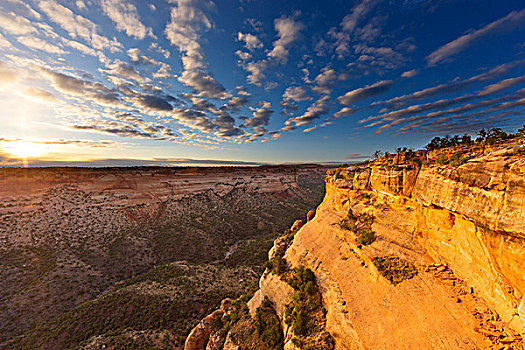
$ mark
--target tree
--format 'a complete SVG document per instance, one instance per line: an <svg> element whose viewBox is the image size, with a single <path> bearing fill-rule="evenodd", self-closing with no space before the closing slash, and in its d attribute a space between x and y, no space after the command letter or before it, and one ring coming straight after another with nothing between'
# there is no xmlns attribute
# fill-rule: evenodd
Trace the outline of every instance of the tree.
<svg viewBox="0 0 525 350"><path fill-rule="evenodd" d="M384 153L380 150L376 150L373 154L373 156L372 154L373 159L377 159L380 158L383 154Z"/></svg>

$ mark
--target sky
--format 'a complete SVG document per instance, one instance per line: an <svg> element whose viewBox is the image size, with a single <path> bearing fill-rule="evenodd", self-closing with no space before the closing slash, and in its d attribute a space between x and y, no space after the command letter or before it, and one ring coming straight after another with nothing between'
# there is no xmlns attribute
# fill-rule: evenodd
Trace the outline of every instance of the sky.
<svg viewBox="0 0 525 350"><path fill-rule="evenodd" d="M1 0L0 5L0 166L81 165L217 165L275 163L348 162L366 159L376 150L391 151L400 146L420 148L437 135L472 133L482 128L500 127L513 132L525 122L525 6L523 1L447 0L266 1L249 0Z"/></svg>

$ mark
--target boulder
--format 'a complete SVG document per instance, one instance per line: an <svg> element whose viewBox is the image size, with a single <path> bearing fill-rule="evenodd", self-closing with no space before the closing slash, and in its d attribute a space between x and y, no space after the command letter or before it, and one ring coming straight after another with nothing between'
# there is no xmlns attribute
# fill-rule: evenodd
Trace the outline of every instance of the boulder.
<svg viewBox="0 0 525 350"><path fill-rule="evenodd" d="M303 220L296 220L293 225L292 224L291 230L298 229L300 229L303 225Z"/></svg>
<svg viewBox="0 0 525 350"><path fill-rule="evenodd" d="M203 350L207 349L207 345L209 341L212 330L212 324L214 319L223 317L224 311L225 310L219 309L210 314L200 321L198 325L194 328L192 330L186 339L184 346L184 350Z"/></svg>
<svg viewBox="0 0 525 350"><path fill-rule="evenodd" d="M315 212L314 210L310 210L307 214L307 222L308 222L314 218L315 216Z"/></svg>

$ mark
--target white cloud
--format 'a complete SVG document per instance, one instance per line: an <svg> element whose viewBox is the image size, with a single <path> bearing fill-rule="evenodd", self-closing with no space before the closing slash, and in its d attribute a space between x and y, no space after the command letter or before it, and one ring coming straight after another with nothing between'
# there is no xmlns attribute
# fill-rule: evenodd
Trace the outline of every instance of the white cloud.
<svg viewBox="0 0 525 350"><path fill-rule="evenodd" d="M199 40L202 33L211 29L212 25L204 10L213 6L211 2L202 0L172 0L175 5L171 10L171 16L170 21L167 25L165 31L167 37L171 44L177 46L186 57L183 61L185 69L193 69L202 68L204 64L202 50Z"/></svg>
<svg viewBox="0 0 525 350"><path fill-rule="evenodd" d="M441 47L427 56L427 61L430 66L436 65L436 64L450 60L451 56L453 56L464 50L474 42L479 40L488 35L502 31L511 29L516 26L522 25L525 21L525 9L518 11L513 11L504 17L497 20L486 25L482 28L461 36Z"/></svg>
<svg viewBox="0 0 525 350"><path fill-rule="evenodd" d="M250 59L252 56L249 52L245 52L240 50L236 50L235 53L240 59L245 61L246 60Z"/></svg>
<svg viewBox="0 0 525 350"><path fill-rule="evenodd" d="M0 33L0 47L9 48L13 48L12 44Z"/></svg>
<svg viewBox="0 0 525 350"><path fill-rule="evenodd" d="M419 72L415 69L411 69L413 70L406 71L401 74L401 77L404 78L410 78L416 76L418 73Z"/></svg>
<svg viewBox="0 0 525 350"><path fill-rule="evenodd" d="M165 49L164 49L156 42L152 42L154 43L151 43L148 49L151 51L157 52L161 54L167 59L169 58L171 54L169 50Z"/></svg>
<svg viewBox="0 0 525 350"><path fill-rule="evenodd" d="M328 112L330 107L327 103L331 100L329 95L324 95L310 106L309 106L304 114L300 116L288 119L284 124L290 126L293 122L296 127L307 126L311 124L312 122Z"/></svg>
<svg viewBox="0 0 525 350"><path fill-rule="evenodd" d="M288 17L282 16L274 21L275 28L278 33L279 39L274 42L273 45L274 46L271 52L269 52L268 57L272 58L282 63L286 63L289 52L289 46L295 41L299 38L300 31L305 27L301 22L296 22L293 17Z"/></svg>
<svg viewBox="0 0 525 350"><path fill-rule="evenodd" d="M262 48L263 46L262 42L256 36L249 33L243 34L245 33L238 32L238 36L237 40L239 41L243 41L245 42L245 46L248 50L252 51L258 48Z"/></svg>
<svg viewBox="0 0 525 350"><path fill-rule="evenodd" d="M45 51L49 53L56 54L62 54L67 53L63 49L46 41L41 39L34 36L22 36L17 38L17 41L26 46L33 49Z"/></svg>
<svg viewBox="0 0 525 350"><path fill-rule="evenodd" d="M74 13L68 8L61 5L53 0L44 0L39 3L40 9L54 22L61 26L65 30L66 30L73 39L80 38L91 44L94 49L103 49L108 48L113 51L119 51L123 45L116 41L116 39L111 40L97 33L98 29L97 25L86 18Z"/></svg>
<svg viewBox="0 0 525 350"><path fill-rule="evenodd" d="M388 80L385 80L360 88L350 91L339 97L338 100L341 104L345 105L349 105L363 99L382 93L386 91L393 85L393 81Z"/></svg>
<svg viewBox="0 0 525 350"><path fill-rule="evenodd" d="M282 96L285 101L288 100L296 101L298 102L303 101L310 100L313 98L307 94L307 88L304 86L296 86L294 87L290 87L286 89Z"/></svg>
<svg viewBox="0 0 525 350"><path fill-rule="evenodd" d="M138 39L144 39L146 35L156 39L156 37L153 33L151 28L145 26L140 20L136 7L127 1L123 0L101 0L101 5L104 12L116 25L117 30L121 31L125 31L128 36Z"/></svg>
<svg viewBox="0 0 525 350"><path fill-rule="evenodd" d="M37 33L36 28L32 25L30 21L23 17L17 15L12 12L8 13L0 13L0 26L3 30L15 35L25 35Z"/></svg>

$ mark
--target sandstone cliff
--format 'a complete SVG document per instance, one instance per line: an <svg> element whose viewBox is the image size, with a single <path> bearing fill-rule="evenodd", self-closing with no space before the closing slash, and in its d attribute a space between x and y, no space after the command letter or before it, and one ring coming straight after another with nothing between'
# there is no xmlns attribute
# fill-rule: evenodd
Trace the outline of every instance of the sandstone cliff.
<svg viewBox="0 0 525 350"><path fill-rule="evenodd" d="M313 271L326 309L326 328L335 341L336 349L474 349L481 348L522 349L525 332L525 158L514 154L512 147L496 147L491 150L463 150L461 162L446 164L436 160L440 154L422 152L385 158L369 163L330 171L326 179L326 195L315 216L298 231L284 256L290 268L307 267ZM252 316L264 296L271 301L281 322L292 291L278 276L267 272L260 280L260 289L248 304ZM285 349L295 347L285 338ZM368 240L362 238L361 233L366 231L370 235ZM276 240L275 250L281 242Z"/></svg>

